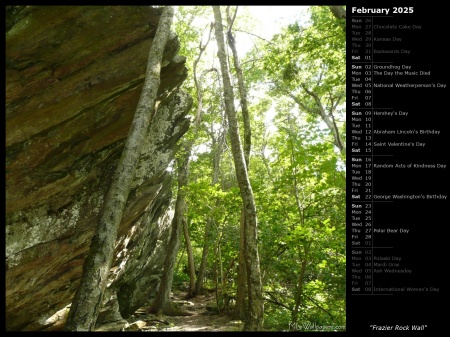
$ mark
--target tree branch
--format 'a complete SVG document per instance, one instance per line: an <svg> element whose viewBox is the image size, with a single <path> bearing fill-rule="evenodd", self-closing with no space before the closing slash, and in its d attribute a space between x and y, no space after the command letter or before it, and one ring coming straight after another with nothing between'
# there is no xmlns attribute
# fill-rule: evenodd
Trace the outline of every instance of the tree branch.
<svg viewBox="0 0 450 337"><path fill-rule="evenodd" d="M265 300L271 303L275 304L284 308L290 311L294 310L293 309L287 305L279 301L278 298L276 298L273 292L265 291L263 292L267 294L270 296L270 300L269 298L265 298Z"/></svg>
<svg viewBox="0 0 450 337"><path fill-rule="evenodd" d="M326 313L333 319L334 319L334 316L327 310L320 305L314 300L310 297L304 294L302 295L307 298L310 301L316 306L320 309Z"/></svg>
<svg viewBox="0 0 450 337"><path fill-rule="evenodd" d="M274 43L264 38L263 38L260 36L250 32L244 31L239 29L235 29L233 30L237 31L250 35L254 36L260 39L265 41L270 44L274 45Z"/></svg>

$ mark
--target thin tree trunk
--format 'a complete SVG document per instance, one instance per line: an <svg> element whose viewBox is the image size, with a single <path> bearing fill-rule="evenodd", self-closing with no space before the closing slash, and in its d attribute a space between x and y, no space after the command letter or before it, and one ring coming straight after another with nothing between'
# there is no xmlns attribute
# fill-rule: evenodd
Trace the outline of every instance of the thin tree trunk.
<svg viewBox="0 0 450 337"><path fill-rule="evenodd" d="M208 219L208 220L205 226L205 232L203 241L204 243L202 253L202 257L197 277L195 288L195 294L198 295L202 293L203 291L203 280L207 263L207 260L209 252L209 245L210 239L211 225L212 219Z"/></svg>
<svg viewBox="0 0 450 337"><path fill-rule="evenodd" d="M240 102L242 111L244 131L244 154L247 171L249 171L249 160L251 148L251 130L248 106L246 90L243 78L243 74L238 55L231 29L237 12L237 7L232 19L229 13L229 5L227 8L227 20L228 24L227 41L232 51L234 64L238 80L238 84L240 96ZM246 299L247 289L246 285L247 273L245 266L246 247L244 238L245 234L246 221L244 209L241 210L240 233L239 263L236 301L236 315L241 319L246 320L246 316L245 313L247 312Z"/></svg>
<svg viewBox="0 0 450 337"><path fill-rule="evenodd" d="M318 95L314 92L307 89L306 86L302 86L305 91L311 96L313 97L316 102L319 109L319 113L322 118L322 119L326 124L332 133L335 140L334 142L336 146L340 149L340 150L344 155L346 152L346 148L345 144L342 140L338 129L333 116L332 112L331 110L330 116L327 114L324 108Z"/></svg>
<svg viewBox="0 0 450 337"><path fill-rule="evenodd" d="M223 289L228 289L228 282L230 273L231 273L235 263L236 259L237 258L232 258L225 271L224 270L223 279ZM224 299L224 307L227 312L229 312L230 301L232 298L228 292L229 291L226 291ZM233 280L230 286L231 290L232 289L234 285L234 284Z"/></svg>
<svg viewBox="0 0 450 337"><path fill-rule="evenodd" d="M216 246L215 265L215 269L216 287L215 285L216 293L216 299L219 315L223 307L226 312L225 301L226 291L225 287L224 278L223 264L221 252L221 242L223 237L223 233L217 225L216 228L218 238ZM220 294L219 298L218 284L219 285L218 279L220 276L220 287L221 285ZM220 304L222 302L222 306Z"/></svg>
<svg viewBox="0 0 450 337"><path fill-rule="evenodd" d="M265 155L265 150L267 145L266 134L267 136L266 127L263 134L263 146L261 150L261 155L263 163L267 171L268 176L272 181L272 175L268 159Z"/></svg>
<svg viewBox="0 0 450 337"><path fill-rule="evenodd" d="M177 315L184 316L193 315L186 312L181 312L174 309L170 300L170 294L172 286L174 266L180 243L180 234L187 209L185 195L186 193L183 187L186 186L188 174L187 165L189 158L189 153L185 153L177 159L178 173L178 189L174 215L172 222L172 229L170 239L164 264L164 268L158 291L152 306L149 310L150 313L170 315L172 316Z"/></svg>
<svg viewBox="0 0 450 337"><path fill-rule="evenodd" d="M295 295L295 303L294 308L292 312L291 317L292 326L297 326L299 309L302 299L303 290L304 276L305 275L307 260L306 262L306 257L305 255L305 259L302 260L301 267L299 274L297 287Z"/></svg>
<svg viewBox="0 0 450 337"><path fill-rule="evenodd" d="M170 294L172 285L174 264L179 246L179 239L181 226L178 216L184 205L179 202L177 197L176 207L172 224L171 234L169 244L167 248L167 253L165 258L163 274L160 281L160 285L156 296L152 306L149 311L150 313L172 315L176 312L170 301Z"/></svg>
<svg viewBox="0 0 450 337"><path fill-rule="evenodd" d="M175 268L175 270L178 274L180 271L180 265L184 255L184 250L179 258Z"/></svg>
<svg viewBox="0 0 450 337"><path fill-rule="evenodd" d="M209 33L206 44L202 46L202 39L200 40L199 45L199 53L197 58L194 62L193 66L193 70L194 82L196 87L197 93L197 99L198 103L196 119L198 123L200 123L203 106L202 101L203 96L202 89L202 81L197 80L197 67L202 55L208 44L210 40L211 33L213 28L213 26L211 23Z"/></svg>
<svg viewBox="0 0 450 337"><path fill-rule="evenodd" d="M187 220L187 205L184 213L180 215L183 226L183 230L188 258L189 277L190 277L189 289L186 298L194 297L196 293L195 280L195 267L192 247L189 235L189 230ZM203 52L206 48L209 42L212 29L212 25L211 25L207 41L205 45L202 45L202 41L200 41L199 50L199 54L197 58L194 62L194 80L197 90L197 95L198 103L197 112L194 123L195 127L194 132L194 136L196 135L202 118L202 96L201 81L198 81L197 76L197 66ZM189 161L195 137L185 141L184 150L184 159L179 163L184 167L178 168L185 176L180 187L187 186L189 175ZM184 199L179 202L185 202L185 192L178 196Z"/></svg>
<svg viewBox="0 0 450 337"><path fill-rule="evenodd" d="M238 123L234 106L234 97L226 59L224 38L223 33L222 19L219 6L212 6L215 18L215 34L218 47L218 54L220 62L223 79L225 107L228 119L230 140L237 178L244 206L246 228L245 232L247 276L249 303L249 314L244 326L244 330L258 331L262 329L263 324L264 304L263 300L259 258L257 240L257 220L256 209L252 189L248 177L243 148L240 140Z"/></svg>
<svg viewBox="0 0 450 337"><path fill-rule="evenodd" d="M236 47L234 38L231 31L235 16L237 12L237 7L233 19L229 16L229 6L227 9L228 14L227 19L229 28L227 34L227 40L230 47L232 51L235 70L237 75L239 92L240 96L240 103L242 111L244 131L244 153L245 161L247 168L247 172L249 169L249 160L251 148L251 134L250 115L248 107L247 92L244 81L242 69L240 63L239 58Z"/></svg>
<svg viewBox="0 0 450 337"><path fill-rule="evenodd" d="M221 254L221 241L223 237L223 233L219 229L218 225L215 225L218 238L215 249L214 264L214 274L215 292L217 309L219 314L222 312L221 303L223 304L224 297L223 296L223 270ZM220 285L221 285L220 296L219 293L219 276L221 280ZM220 270L220 275L219 273Z"/></svg>
<svg viewBox="0 0 450 337"><path fill-rule="evenodd" d="M186 299L191 298L194 296L195 288L195 267L192 246L189 234L188 224L186 220L186 216L182 219L184 236L185 240L188 259L189 279L190 277L189 283L189 287L188 292L186 296Z"/></svg>
<svg viewBox="0 0 450 337"><path fill-rule="evenodd" d="M220 309L220 305L218 289L218 263L217 259L218 253L218 245L215 250L214 263L214 270L213 274L214 284L214 288L216 301L217 311L219 315L221 311Z"/></svg>
<svg viewBox="0 0 450 337"><path fill-rule="evenodd" d="M246 253L245 252L245 219L244 210L241 208L240 231L239 229L240 239L239 245L238 264L237 289L236 296L236 303L235 314L236 318L246 321L247 305L247 277L245 257Z"/></svg>
<svg viewBox="0 0 450 337"><path fill-rule="evenodd" d="M211 218L206 221L203 243L202 257L198 273L197 278L195 289L195 294L197 295L203 293L203 284L204 276L208 259L210 242L211 242L211 232L213 220ZM211 183L213 186L218 183L219 177L219 171L220 159L223 149L223 145L224 137L220 136L217 143L213 137L213 147L214 151L213 164L213 174Z"/></svg>
<svg viewBox="0 0 450 337"><path fill-rule="evenodd" d="M313 115L319 115L332 133L334 139L333 144L338 147L341 153L343 159L345 162L346 146L344 140L343 142L338 128L335 121L333 113L340 102L341 98L338 98L336 102L330 106L329 111L325 111L325 109L321 102L320 97L314 92L310 90L304 85L302 85L303 90L309 95L313 98L317 105L317 108L312 108L306 105L300 101L301 100L289 91L283 88L280 84L276 83L277 88L286 94L293 99L295 103L299 104L299 107Z"/></svg>
<svg viewBox="0 0 450 337"><path fill-rule="evenodd" d="M225 312L227 312L228 308L227 307L227 300L228 296L226 286L226 280L224 276L223 263L221 251L221 242L223 235L221 232L221 236L218 245L218 254L220 270L221 288L221 292L223 307Z"/></svg>
<svg viewBox="0 0 450 337"><path fill-rule="evenodd" d="M312 243L311 239L304 247L304 253L301 252L301 247L298 247L298 251L301 264L301 268L299 274L298 281L295 294L294 303L295 301L293 312L292 310L291 319L292 325L295 326L297 325L298 319L299 308L302 301L304 287L303 286L305 277L306 269L309 257L309 253Z"/></svg>
<svg viewBox="0 0 450 337"><path fill-rule="evenodd" d="M299 260L301 263L301 265L294 297L294 309L292 310L291 317L292 326L297 326L299 309L302 301L303 294L303 290L304 278L309 257L309 251L313 240L310 240L307 245L304 245L304 254L302 254L302 248L300 245L298 248ZM304 208L300 197L299 190L299 183L297 179L297 170L294 164L295 160L295 153L294 148L293 141L291 141L291 150L290 161L293 168L293 190L296 202L297 210L299 215L300 225L303 227L305 223ZM295 134L295 130L291 128L292 124L289 115L288 117L288 121L290 128L290 134ZM292 226L291 230L294 230L294 226Z"/></svg>
<svg viewBox="0 0 450 337"><path fill-rule="evenodd" d="M98 315L102 305L103 296L106 288L109 271L112 263L114 248L118 230L134 176L144 138L155 107L155 102L160 83L161 61L168 37L173 16L173 8L167 5L163 12L149 54L145 81L128 137L112 182L104 203L97 231L92 239L89 253L84 264L80 284L74 297L65 326L66 331L91 331L95 326Z"/></svg>
<svg viewBox="0 0 450 337"><path fill-rule="evenodd" d="M183 187L187 186L189 177L189 161L195 137L191 139L186 140L184 146L184 153L180 155L178 162L178 188L177 203L184 205L179 214L178 215L183 230L188 258L188 263L190 282L188 292L185 298L190 298L195 296L195 267L194 260L187 221L187 216L186 193L182 191ZM200 41L198 58L194 62L194 79L197 90L198 106L194 124L195 125L194 136L196 135L202 118L202 99L201 82L197 80L196 70L202 54L209 42L212 28L211 26L208 39L205 45L202 45Z"/></svg>
<svg viewBox="0 0 450 337"><path fill-rule="evenodd" d="M202 87L202 81L197 79L197 66L201 58L202 54L206 48L210 40L211 34L213 28L213 24L211 24L208 36L206 43L202 46L202 40L200 40L199 47L199 53L197 58L194 62L193 67L194 82L196 87L198 104L196 119L196 130L199 125L201 120L203 104L202 103L203 96ZM208 220L205 227L204 242L201 261L196 282L195 281L194 291L192 292L192 296L195 296L201 293L203 288L203 279L206 266L209 249L209 240L211 225L211 220ZM213 177L213 184L217 183ZM211 69L207 71L212 71L215 69Z"/></svg>

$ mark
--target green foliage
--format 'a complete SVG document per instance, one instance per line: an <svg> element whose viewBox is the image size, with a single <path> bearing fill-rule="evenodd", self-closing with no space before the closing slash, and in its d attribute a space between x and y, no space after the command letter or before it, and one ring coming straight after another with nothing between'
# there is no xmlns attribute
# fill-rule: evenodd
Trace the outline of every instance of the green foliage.
<svg viewBox="0 0 450 337"><path fill-rule="evenodd" d="M269 43L260 41L242 62L246 85L249 90L249 104L252 132L252 151L250 159L249 176L256 202L259 227L258 240L265 299L265 327L270 330L289 330L294 314L294 307L298 304L297 322L314 322L318 325L345 325L345 171L330 137L330 131L318 117L319 104L304 88L317 94L325 111L334 115L341 132L345 135L345 111L342 106L345 102L345 35L340 22L333 17L327 7L310 7L310 20L306 23L297 22L288 26ZM214 165L221 137L227 126L223 111L221 84L217 72L210 69L218 65L213 52L208 51L199 63L197 77L202 76L203 116L200 129L186 136L194 140L190 169L189 184L185 189L187 193L189 229L197 268L200 262L206 225L210 220L212 224L212 238L207 268L207 287L214 287L214 270L218 274L219 302L236 291L240 215L242 202L236 180L232 155L226 138L219 161ZM200 39L205 42L212 11L206 6L178 6L176 29L182 43L182 53L187 56L191 75L184 87L197 99L192 77L192 65L198 54ZM180 267L173 280L179 283L188 282L187 276ZM251 20L242 20L238 13L235 26L244 31ZM225 280L220 279L220 261L223 267ZM183 255L179 265L183 266L188 262ZM218 175L217 183L212 184L214 174ZM193 109L197 109L199 101L195 100ZM220 245L221 261L217 254ZM301 275L302 264L306 268Z"/></svg>
<svg viewBox="0 0 450 337"><path fill-rule="evenodd" d="M173 278L173 283L174 285L179 287L181 285L187 284L189 281L189 276L186 274L187 273L174 271Z"/></svg>
<svg viewBox="0 0 450 337"><path fill-rule="evenodd" d="M282 308L268 304L265 308L265 320L264 324L266 328L271 331L289 331L290 317L290 312L288 309Z"/></svg>
<svg viewBox="0 0 450 337"><path fill-rule="evenodd" d="M309 23L301 25L297 22L288 26L279 34L275 35L271 43L262 44L249 55L249 59L261 60L261 67L248 67L249 77L269 85L270 93L273 97L290 97L303 112L308 114L309 122L318 121L321 108L328 114L333 115L341 135L345 140L345 125L343 121L345 117L344 105L345 101L345 84L346 80L345 61L346 46L345 33L339 21L334 18L327 6L310 6L310 13L311 17ZM325 130L328 134L331 130Z"/></svg>

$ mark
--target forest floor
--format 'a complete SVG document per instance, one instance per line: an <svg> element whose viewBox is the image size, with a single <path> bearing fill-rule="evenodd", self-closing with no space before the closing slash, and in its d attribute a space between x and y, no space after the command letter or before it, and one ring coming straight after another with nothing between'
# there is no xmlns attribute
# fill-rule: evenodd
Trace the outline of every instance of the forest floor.
<svg viewBox="0 0 450 337"><path fill-rule="evenodd" d="M185 293L175 290L171 297L172 302L176 308L184 312L192 313L192 316L172 316L147 314L147 310L151 306L145 306L137 310L136 313L126 320L128 322L121 322L121 325L113 324L100 327L96 331L115 331L119 330L126 331L218 331L241 331L244 324L240 321L234 320L226 314L217 312L214 293L207 293L191 299L184 299Z"/></svg>

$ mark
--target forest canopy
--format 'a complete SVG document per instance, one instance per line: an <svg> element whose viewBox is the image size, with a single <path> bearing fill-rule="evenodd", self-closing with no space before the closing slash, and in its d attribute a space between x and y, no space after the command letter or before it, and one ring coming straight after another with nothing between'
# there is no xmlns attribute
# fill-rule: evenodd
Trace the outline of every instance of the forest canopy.
<svg viewBox="0 0 450 337"><path fill-rule="evenodd" d="M271 330L289 330L308 322L326 326L345 326L345 83L345 17L335 16L336 9L325 6L304 6L292 22L285 22L278 32L269 38L258 35L257 20L251 17L251 7L221 7L225 38L229 38L226 53L241 141L247 164L247 170L257 212L257 242L264 309L264 328ZM189 171L189 183L184 187L188 204L187 221L196 273L204 278L203 286L215 290L218 310L242 316L250 310L239 289L245 289L247 283L239 279L242 275L239 236L242 219L239 181L235 172L224 93L223 70L217 57L218 48L212 30L218 27L209 6L181 6L176 9L175 29L182 43L182 54L187 56L190 76L183 86L195 98L192 118L196 123L187 136L192 142ZM189 283L188 262L185 242L179 253L174 276L177 284ZM233 42L238 53L233 53Z"/></svg>

